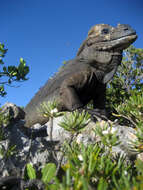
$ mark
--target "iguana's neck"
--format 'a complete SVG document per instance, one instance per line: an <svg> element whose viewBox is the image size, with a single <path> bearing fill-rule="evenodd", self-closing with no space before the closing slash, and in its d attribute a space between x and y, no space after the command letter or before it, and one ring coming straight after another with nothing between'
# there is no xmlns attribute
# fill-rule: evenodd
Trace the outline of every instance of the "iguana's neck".
<svg viewBox="0 0 143 190"><path fill-rule="evenodd" d="M112 78L116 71L118 66L121 64L122 58L122 52L121 50L115 51L111 50L113 51L99 51L95 53L94 52L92 56L90 53L90 56L86 57L84 53L84 56L80 55L80 59L84 62L85 62L91 66L93 74L94 72L96 76L99 81L105 83L109 81ZM95 56L97 57L94 57Z"/></svg>
<svg viewBox="0 0 143 190"><path fill-rule="evenodd" d="M85 50L81 52L82 53L77 56L78 58L87 59L85 60L90 59L97 59L95 57L98 55L102 55L103 57L104 54L108 54L112 56L115 55L117 55L122 56L122 52L124 51L117 49L119 50L108 50L102 51L104 50L100 51L102 50L95 50L90 48L86 48Z"/></svg>

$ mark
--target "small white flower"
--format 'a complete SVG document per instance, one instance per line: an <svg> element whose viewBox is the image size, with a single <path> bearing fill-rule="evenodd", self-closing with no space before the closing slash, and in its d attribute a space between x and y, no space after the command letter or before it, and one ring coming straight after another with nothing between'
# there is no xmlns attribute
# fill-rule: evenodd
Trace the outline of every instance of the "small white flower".
<svg viewBox="0 0 143 190"><path fill-rule="evenodd" d="M104 135L109 134L109 130L106 130L102 131L102 134Z"/></svg>
<svg viewBox="0 0 143 190"><path fill-rule="evenodd" d="M108 129L103 131L102 134L106 135L107 134L114 134L116 131L116 129L114 128L110 129Z"/></svg>
<svg viewBox="0 0 143 190"><path fill-rule="evenodd" d="M51 114L59 112L58 111L58 109L57 108L53 108L55 109L51 110Z"/></svg>
<svg viewBox="0 0 143 190"><path fill-rule="evenodd" d="M116 131L115 127L114 129L113 127L110 131L111 134L114 134Z"/></svg>
<svg viewBox="0 0 143 190"><path fill-rule="evenodd" d="M83 159L82 155L78 155L78 159L81 161L83 161Z"/></svg>
<svg viewBox="0 0 143 190"><path fill-rule="evenodd" d="M129 173L125 170L124 173L126 175Z"/></svg>
<svg viewBox="0 0 143 190"><path fill-rule="evenodd" d="M81 134L80 133L77 137L76 141L79 145L83 140L83 135Z"/></svg>

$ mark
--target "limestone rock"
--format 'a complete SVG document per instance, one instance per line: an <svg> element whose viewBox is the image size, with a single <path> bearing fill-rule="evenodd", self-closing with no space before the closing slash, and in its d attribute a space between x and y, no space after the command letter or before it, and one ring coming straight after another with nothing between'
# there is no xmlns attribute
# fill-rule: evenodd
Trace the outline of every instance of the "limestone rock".
<svg viewBox="0 0 143 190"><path fill-rule="evenodd" d="M14 124L10 124L4 131L5 135L5 139L2 141L0 141L0 149L3 149L5 151L9 148L16 145L13 153L8 160L3 156L0 157L0 176L5 176L10 175L14 172L18 172L18 176L28 162L32 163L38 170L43 167L46 163L51 162L58 163L61 158L61 153L60 149L64 142L64 141L68 141L72 138L72 134L61 127L59 125L60 122L63 121L63 116L61 116L53 119L53 126L51 131L51 125L50 121L43 126L39 124L34 125L30 130L37 130L43 128L45 132L45 136L40 137L36 137L31 139L23 132L22 128L24 124L22 120ZM100 137L95 132L96 127L104 127L104 125L107 125L107 130L103 131L104 135L110 132L112 133L116 132L116 134L120 143L112 148L113 154L122 154L126 155L129 159L137 156L137 152L133 151L131 141L136 140L136 133L135 129L126 126L122 126L116 123L112 123L112 130L110 130L111 122L99 121L98 124L94 122L90 121L88 125L77 135L73 139L78 143L82 143L86 145L95 143L101 141ZM4 113L10 113L15 120L23 119L24 115L22 110L9 102L4 109ZM52 139L50 138L52 134Z"/></svg>
<svg viewBox="0 0 143 190"><path fill-rule="evenodd" d="M22 108L19 107L12 103L8 102L2 107L2 112L3 112L5 116L9 118L10 122L13 121L13 122L18 121L21 119L24 119L25 115L25 113Z"/></svg>

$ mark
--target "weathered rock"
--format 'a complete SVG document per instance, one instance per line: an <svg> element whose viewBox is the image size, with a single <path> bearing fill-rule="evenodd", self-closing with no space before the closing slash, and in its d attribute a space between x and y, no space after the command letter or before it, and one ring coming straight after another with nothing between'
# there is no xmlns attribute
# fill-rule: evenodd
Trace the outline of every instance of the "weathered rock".
<svg viewBox="0 0 143 190"><path fill-rule="evenodd" d="M32 128L36 130L44 128L45 132L45 136L35 138L31 139L22 131L23 122L21 121L15 124L12 124L5 128L4 132L6 140L0 142L0 149L6 150L14 145L16 145L14 152L15 153L8 158L10 159L5 159L5 155L0 157L0 176L5 176L10 175L15 172L16 172L20 175L23 169L28 162L32 163L38 170L46 164L44 163L53 162L57 164L61 158L61 154L60 149L64 142L65 141L69 141L72 139L73 135L69 132L60 127L59 124L63 120L63 116L53 119L53 126L51 129L51 120L44 126L39 125L41 124L37 124ZM131 141L136 140L136 132L132 127L122 126L116 123L101 121L97 123L90 121L88 125L77 135L73 139L78 143L82 143L86 145L95 143L101 141L100 137L95 133L95 129L98 127L104 128L105 124L107 126L107 130L103 130L103 134L114 133L115 131L118 138L119 144L112 147L113 154L122 154L126 155L129 159L137 155L137 152L133 151ZM13 111L13 118L20 118L19 114L18 114ZM14 105L10 106L16 110L17 110ZM11 109L7 108L8 112ZM52 140L51 137L51 133L52 135Z"/></svg>
<svg viewBox="0 0 143 190"><path fill-rule="evenodd" d="M21 120L19 119L24 119L25 115L25 113L22 108L19 107L12 103L7 102L2 108L2 112L3 112L5 116L9 118L9 120L15 122Z"/></svg>
<svg viewBox="0 0 143 190"><path fill-rule="evenodd" d="M117 146L113 146L112 149L113 153L115 153L124 154L124 155L129 157L130 159L133 155L134 156L138 153L132 150L132 141L135 141L137 138L135 134L136 134L136 130L130 127L124 126L122 126L116 123L106 122L102 120L103 121L98 122L98 126L95 122L90 121L90 123L77 135L75 139L77 143L82 143L86 145L95 143L101 141L100 136L99 136L95 133L95 129L98 127L103 127L106 125L108 125L108 130L102 132L106 134L111 132L112 133L116 132L116 136L117 134L119 144ZM66 140L71 138L71 134L63 129L57 124L61 122L63 117L59 117L54 119L53 130L53 140L56 140L62 143ZM49 129L50 121L46 124L47 126L47 132L49 135L50 131L50 127ZM110 130L111 124L112 126L112 130ZM46 137L49 138L49 137L50 136Z"/></svg>

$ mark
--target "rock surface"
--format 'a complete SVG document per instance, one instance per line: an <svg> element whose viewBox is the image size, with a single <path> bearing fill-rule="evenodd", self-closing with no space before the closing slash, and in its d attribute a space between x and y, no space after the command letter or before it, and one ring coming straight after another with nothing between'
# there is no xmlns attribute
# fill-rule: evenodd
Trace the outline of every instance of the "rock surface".
<svg viewBox="0 0 143 190"><path fill-rule="evenodd" d="M38 170L46 164L44 163L53 162L57 164L61 158L61 154L60 149L64 141L68 141L72 138L72 134L58 125L63 120L63 116L57 117L59 118L54 118L52 132L51 129L51 125L50 121L44 126L37 124L32 129L38 129L43 127L48 131L45 131L45 137L38 137L31 139L22 131L23 121L19 118L23 119L23 114L21 114L21 110L19 110L20 113L13 111L13 118L18 118L20 121L15 124L11 124L4 128L4 134L5 139L2 141L0 141L0 149L7 151L11 147L15 146L13 153L8 159L5 155L0 155L0 176L6 176L14 174L20 175L24 168L26 163L32 163ZM116 146L113 146L112 150L114 154L118 153L126 155L129 159L135 156L137 156L137 152L133 151L131 148L131 141L136 140L136 132L133 128L119 125L116 123L107 122L103 121L99 121L98 124L94 122L90 121L89 124L73 139L78 143L83 143L86 145L90 143L95 143L100 141L100 137L94 132L97 127L103 127L107 124L107 130L103 130L103 134L113 133L115 132L118 137L118 141L121 143ZM19 109L11 105L13 104L8 104L4 110L11 110L11 106L15 110ZM52 140L50 134L50 133L52 133ZM109 129L112 125L112 130Z"/></svg>
<svg viewBox="0 0 143 190"><path fill-rule="evenodd" d="M11 122L12 121L15 122L21 120L19 119L24 119L25 115L25 113L22 108L19 107L12 103L8 102L2 107L2 111L6 118L7 116Z"/></svg>

